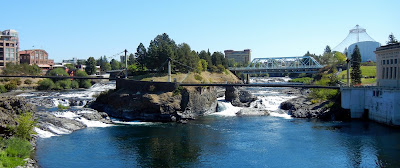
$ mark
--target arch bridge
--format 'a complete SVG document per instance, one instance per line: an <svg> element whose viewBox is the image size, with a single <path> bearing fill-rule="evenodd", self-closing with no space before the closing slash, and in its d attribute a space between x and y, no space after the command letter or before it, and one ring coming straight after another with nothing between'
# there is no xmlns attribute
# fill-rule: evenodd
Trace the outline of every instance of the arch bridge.
<svg viewBox="0 0 400 168"><path fill-rule="evenodd" d="M312 57L308 56L299 56L297 57L283 57L261 58L257 58L253 59L249 66L245 67L230 67L229 70L235 72L240 72L244 74L251 74L274 73L316 73L320 69L324 67Z"/></svg>

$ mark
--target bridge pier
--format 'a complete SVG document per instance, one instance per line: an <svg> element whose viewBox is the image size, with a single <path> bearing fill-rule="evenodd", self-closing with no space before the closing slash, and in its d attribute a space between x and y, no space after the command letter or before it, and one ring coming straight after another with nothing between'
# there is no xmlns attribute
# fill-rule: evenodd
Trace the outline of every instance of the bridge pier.
<svg viewBox="0 0 400 168"><path fill-rule="evenodd" d="M246 84L250 84L250 74L246 74Z"/></svg>

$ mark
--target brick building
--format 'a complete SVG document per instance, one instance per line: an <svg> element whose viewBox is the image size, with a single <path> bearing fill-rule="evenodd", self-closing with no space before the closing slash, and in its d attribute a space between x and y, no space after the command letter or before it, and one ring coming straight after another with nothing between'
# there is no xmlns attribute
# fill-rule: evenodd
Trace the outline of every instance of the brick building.
<svg viewBox="0 0 400 168"><path fill-rule="evenodd" d="M19 61L19 56L18 52L19 48L19 42L18 33L16 30L8 29L10 30L5 30L1 32L0 37L0 68L2 68L6 66L6 63L10 62L15 64L19 64L20 60Z"/></svg>
<svg viewBox="0 0 400 168"><path fill-rule="evenodd" d="M31 50L24 50L19 52L20 56L20 64L25 63L31 65L37 64L40 68L44 70L49 69L54 65L54 60L50 59L48 59L48 54L45 50L39 49L35 49Z"/></svg>

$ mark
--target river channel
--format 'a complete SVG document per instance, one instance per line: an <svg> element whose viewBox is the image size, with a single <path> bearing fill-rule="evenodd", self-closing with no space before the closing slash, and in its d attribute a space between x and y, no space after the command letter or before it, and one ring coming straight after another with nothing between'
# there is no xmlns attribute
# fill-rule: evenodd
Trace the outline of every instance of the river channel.
<svg viewBox="0 0 400 168"><path fill-rule="evenodd" d="M276 88L250 88L251 92L259 97L258 103L254 104L272 112L270 116L239 116L233 115L238 111L239 107L234 107L220 98L219 111L215 113L184 124L173 123L118 122L114 124L110 124L85 128L68 134L38 138L35 157L41 167L173 167L400 167L400 129L392 128L372 122L364 121L338 122L339 121L325 122L314 120L292 118L279 108L280 103L293 97L293 95L286 95ZM62 93L66 95L71 94L88 96L90 89L68 93ZM259 83L267 79L259 79ZM95 87L91 90L99 91ZM26 95L27 99L33 96ZM48 92L45 96L49 96Z"/></svg>

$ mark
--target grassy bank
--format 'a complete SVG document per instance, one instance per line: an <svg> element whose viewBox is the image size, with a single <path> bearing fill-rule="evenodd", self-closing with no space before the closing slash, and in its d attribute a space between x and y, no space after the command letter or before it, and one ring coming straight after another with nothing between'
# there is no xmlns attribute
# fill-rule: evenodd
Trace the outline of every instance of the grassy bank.
<svg viewBox="0 0 400 168"><path fill-rule="evenodd" d="M376 66L360 66L363 78L361 79L362 85L371 85L376 84ZM339 77L342 82L346 83L347 81L347 70L340 72ZM351 72L352 68L351 70L350 68L350 74ZM350 80L351 83L351 78L349 78Z"/></svg>
<svg viewBox="0 0 400 168"><path fill-rule="evenodd" d="M173 74L172 73L171 78L172 82L176 77L177 82L190 83L222 83L226 82L231 83L236 83L241 81L232 73L228 70L227 70L223 73L212 73L207 71L199 73L193 73L193 72L188 74L184 73L179 73ZM145 81L151 81L151 80L159 82L166 82L168 81L168 77L166 73L162 73L164 74L148 74L129 77L131 79Z"/></svg>

